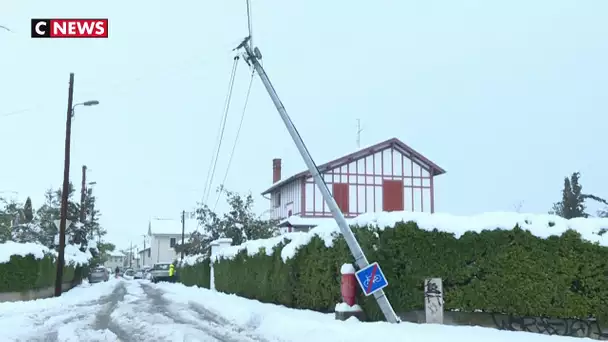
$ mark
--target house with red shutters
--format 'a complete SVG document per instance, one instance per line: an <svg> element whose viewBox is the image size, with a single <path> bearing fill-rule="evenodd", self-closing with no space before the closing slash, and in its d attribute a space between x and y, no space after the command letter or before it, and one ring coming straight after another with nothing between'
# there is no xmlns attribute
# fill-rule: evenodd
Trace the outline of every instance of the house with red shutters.
<svg viewBox="0 0 608 342"><path fill-rule="evenodd" d="M351 218L367 212L392 211L434 212L434 177L446 173L443 169L398 139L393 138L317 166L329 189L346 218ZM273 159L273 185L263 192L263 196L270 195L271 209L271 218L280 220L280 225L287 231L305 231L327 220L331 220L332 216L323 199L310 173L306 170L286 178L282 178L281 169L281 159Z"/></svg>

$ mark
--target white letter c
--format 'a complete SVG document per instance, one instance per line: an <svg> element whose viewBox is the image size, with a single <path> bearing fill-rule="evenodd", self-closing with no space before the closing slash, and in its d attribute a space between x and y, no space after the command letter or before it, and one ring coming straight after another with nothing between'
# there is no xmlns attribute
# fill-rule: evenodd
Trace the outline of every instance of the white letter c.
<svg viewBox="0 0 608 342"><path fill-rule="evenodd" d="M47 25L46 22L42 21L40 21L35 25L35 29L36 33L40 35L44 35L45 33L45 31L43 31L39 28L42 26L46 26Z"/></svg>

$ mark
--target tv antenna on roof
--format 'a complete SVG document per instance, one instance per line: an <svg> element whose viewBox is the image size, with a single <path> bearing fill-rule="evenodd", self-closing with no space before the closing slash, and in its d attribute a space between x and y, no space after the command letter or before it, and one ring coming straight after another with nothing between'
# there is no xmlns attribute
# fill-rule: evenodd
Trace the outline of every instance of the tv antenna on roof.
<svg viewBox="0 0 608 342"><path fill-rule="evenodd" d="M364 130L361 127L361 120L359 119L357 119L357 148L361 148L361 132Z"/></svg>

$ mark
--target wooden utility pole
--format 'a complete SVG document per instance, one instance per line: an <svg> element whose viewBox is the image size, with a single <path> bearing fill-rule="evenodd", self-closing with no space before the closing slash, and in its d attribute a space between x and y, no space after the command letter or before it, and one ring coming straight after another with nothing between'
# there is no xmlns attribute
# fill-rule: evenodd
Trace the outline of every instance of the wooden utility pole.
<svg viewBox="0 0 608 342"><path fill-rule="evenodd" d="M146 235L142 235L144 239L143 240L143 245L142 262L142 268L145 264L145 260L146 248Z"/></svg>
<svg viewBox="0 0 608 342"><path fill-rule="evenodd" d="M184 258L184 252L185 245L184 247L185 239L185 210L183 210L182 213L182 232L181 251L181 258L182 262Z"/></svg>
<svg viewBox="0 0 608 342"><path fill-rule="evenodd" d="M82 174L81 195L81 201L80 206L81 204L80 213L80 221L83 225L84 224L86 220L86 210L85 206L86 196L86 172L87 168L85 164L82 167Z"/></svg>
<svg viewBox="0 0 608 342"><path fill-rule="evenodd" d="M73 101L74 79L74 73L70 73L69 80L69 86L66 123L65 142L64 169L62 193L60 213L59 242L58 254L56 266L55 293L53 294L57 297L62 295L62 281L64 261L65 239L67 214L68 210L69 180L70 153L71 126Z"/></svg>

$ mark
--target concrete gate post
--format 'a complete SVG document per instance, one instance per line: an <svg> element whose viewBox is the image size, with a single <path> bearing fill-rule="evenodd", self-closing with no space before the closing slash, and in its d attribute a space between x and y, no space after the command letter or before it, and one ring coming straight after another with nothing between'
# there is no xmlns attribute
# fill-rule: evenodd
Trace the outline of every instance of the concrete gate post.
<svg viewBox="0 0 608 342"><path fill-rule="evenodd" d="M229 246L233 243L231 238L221 238L216 240L215 240L210 243L211 248L210 265L210 290L216 291L214 272L214 263L220 252L220 251Z"/></svg>
<svg viewBox="0 0 608 342"><path fill-rule="evenodd" d="M443 324L444 304L443 297L442 278L429 278L424 280L424 287L425 309L426 323Z"/></svg>

